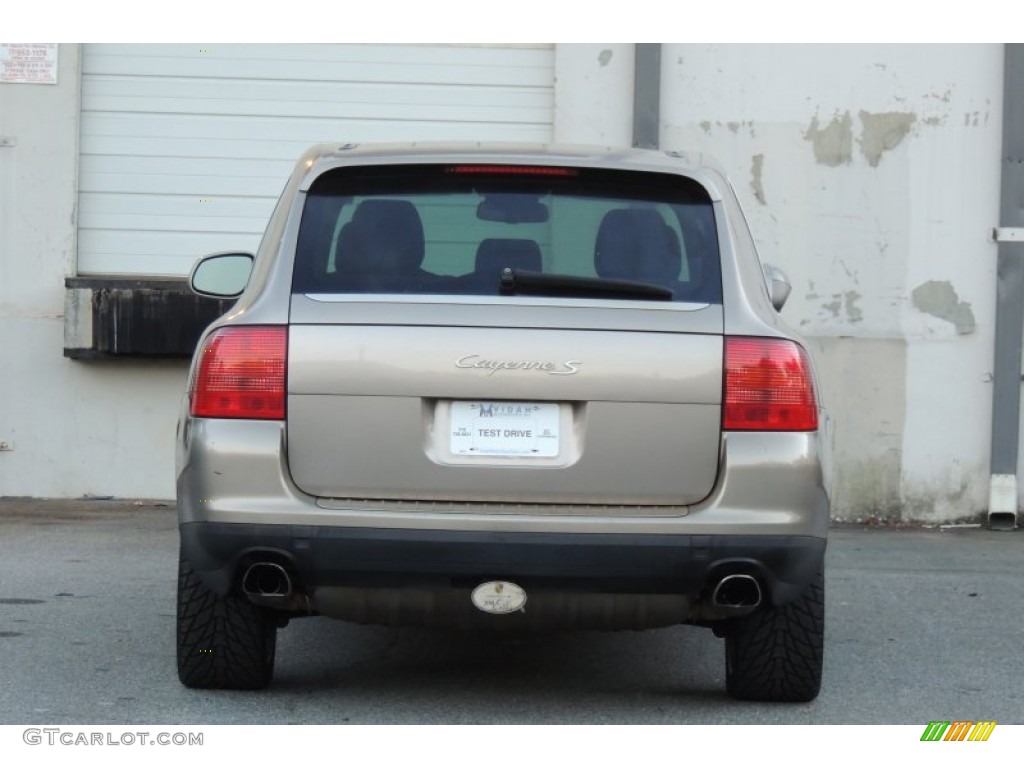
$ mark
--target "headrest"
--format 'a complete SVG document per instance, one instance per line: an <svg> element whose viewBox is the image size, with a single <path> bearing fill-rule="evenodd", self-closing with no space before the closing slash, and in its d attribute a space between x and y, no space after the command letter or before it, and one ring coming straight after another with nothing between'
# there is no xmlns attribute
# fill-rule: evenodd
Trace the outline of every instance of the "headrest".
<svg viewBox="0 0 1024 768"><path fill-rule="evenodd" d="M678 237L657 212L649 209L617 209L606 214L601 223L595 243L595 267L597 274L601 277L668 284L678 281L682 263L681 251Z"/></svg>
<svg viewBox="0 0 1024 768"><path fill-rule="evenodd" d="M408 201L396 200L366 200L357 207L350 222L343 227L341 247L343 251L349 249L356 251L358 261L377 265L382 268L399 269L417 269L424 258L424 235L422 223L415 206Z"/></svg>

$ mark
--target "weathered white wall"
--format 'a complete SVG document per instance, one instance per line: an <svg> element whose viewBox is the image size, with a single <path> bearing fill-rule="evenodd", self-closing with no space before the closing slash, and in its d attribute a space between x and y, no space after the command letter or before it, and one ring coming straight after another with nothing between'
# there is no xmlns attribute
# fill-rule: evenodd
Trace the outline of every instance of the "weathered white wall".
<svg viewBox="0 0 1024 768"><path fill-rule="evenodd" d="M64 278L97 265L82 262L76 245L79 180L79 141L81 130L81 46L60 45L59 83L55 86L0 84L0 135L15 140L13 147L0 147L0 368L0 442L14 443L14 451L0 451L0 496L74 497L88 495L169 498L174 494L174 433L178 406L187 374L187 362L73 361L63 358ZM487 125L484 138L498 140L551 139L550 104L538 110L537 125L517 123ZM408 119L388 122L385 140L465 138L472 128L454 122L429 134ZM603 49L592 52L604 72L620 73L627 61L632 79L632 46L619 46L630 51L613 63ZM623 120L621 113L610 113L590 127L608 134L607 142L622 142L610 128ZM519 73L520 85L535 87L551 70L526 67ZM524 89L511 87L491 97L521 107ZM590 53L585 46L569 46L568 65ZM480 52L476 47L445 52L451 58ZM379 91L382 109L393 109L387 88ZM610 81L602 75L589 93L600 94ZM361 139L341 122L334 125L347 138ZM130 205L114 203L114 215L124 217ZM167 271L159 260L150 259L151 273ZM395 49L382 47L376 55L394 58ZM118 221L95 221L90 222L99 228L116 226ZM417 98L440 101L434 89ZM96 126L85 137L95 145ZM513 66L501 76L514 81ZM381 137L369 126L365 137ZM449 116L458 116L458 108L447 108ZM302 149L314 141L300 138ZM283 185L289 164L278 182ZM127 271L147 273L146 267ZM466 112L463 123L474 118ZM196 66L191 59L181 66Z"/></svg>
<svg viewBox="0 0 1024 768"><path fill-rule="evenodd" d="M630 146L632 141L634 73L634 44L560 44L556 46L555 67L555 99L554 140L561 143L569 143L620 146Z"/></svg>
<svg viewBox="0 0 1024 768"><path fill-rule="evenodd" d="M726 46L666 45L663 50L662 147L706 149L726 166L744 204L764 258L787 269L795 288L783 316L809 338L817 354L826 395L835 420L835 511L839 517L894 516L918 519L951 519L979 513L987 504L996 249L988 237L998 213L1002 87L1002 46L956 45Z"/></svg>
<svg viewBox="0 0 1024 768"><path fill-rule="evenodd" d="M0 135L14 140L14 146L0 147L0 429L0 440L14 443L14 451L0 452L0 496L66 496L107 495L168 498L173 496L173 442L176 404L186 377L186 364L92 363L74 362L63 357L64 276L74 273L75 254L79 117L79 46L60 45L58 85L0 84Z"/></svg>
<svg viewBox="0 0 1024 768"><path fill-rule="evenodd" d="M986 239L998 212L1002 69L1001 46L727 46L665 45L663 52L662 146L705 149L720 159L734 180L765 258L788 270L795 289L783 316L808 336L817 356L835 428L835 510L840 517L895 516L942 520L971 515L986 505L996 247ZM0 495L168 497L173 496L173 435L177 404L186 374L185 363L77 362L62 358L63 277L74 273L79 70L77 46L62 45L57 86L0 85L0 135L18 141L0 151L0 441L14 441L14 452L0 452ZM559 45L556 50L555 140L629 145L632 122L633 45Z"/></svg>

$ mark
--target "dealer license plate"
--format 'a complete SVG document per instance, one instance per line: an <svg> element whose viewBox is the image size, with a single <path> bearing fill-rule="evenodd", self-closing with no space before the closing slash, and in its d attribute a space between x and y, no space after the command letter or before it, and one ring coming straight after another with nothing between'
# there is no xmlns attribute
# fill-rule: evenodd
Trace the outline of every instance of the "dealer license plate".
<svg viewBox="0 0 1024 768"><path fill-rule="evenodd" d="M556 457L559 452L559 405L555 403L504 402L494 401L457 401L451 403L451 437L450 448L453 455L473 456Z"/></svg>

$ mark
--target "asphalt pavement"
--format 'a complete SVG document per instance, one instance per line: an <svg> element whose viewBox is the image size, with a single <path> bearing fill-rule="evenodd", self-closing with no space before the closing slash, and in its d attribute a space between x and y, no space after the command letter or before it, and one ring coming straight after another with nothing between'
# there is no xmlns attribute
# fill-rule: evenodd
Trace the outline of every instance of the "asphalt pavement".
<svg viewBox="0 0 1024 768"><path fill-rule="evenodd" d="M0 724L150 724L487 723L816 724L925 724L932 720L992 720L1024 724L1024 532L998 533L979 528L911 529L840 527L831 532L826 565L826 659L822 694L808 705L738 703L725 696L723 642L703 628L681 627L637 633L567 633L501 638L483 634L357 626L322 618L298 619L279 632L276 681L262 693L192 691L180 686L175 673L174 617L177 552L176 516L171 504L86 500L51 502L0 499Z"/></svg>

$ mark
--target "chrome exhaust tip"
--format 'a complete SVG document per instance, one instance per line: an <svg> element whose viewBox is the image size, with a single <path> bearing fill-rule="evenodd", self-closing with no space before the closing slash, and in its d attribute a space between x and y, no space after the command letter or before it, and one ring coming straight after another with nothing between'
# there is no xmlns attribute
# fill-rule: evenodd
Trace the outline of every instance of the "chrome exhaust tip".
<svg viewBox="0 0 1024 768"><path fill-rule="evenodd" d="M716 607L734 609L753 609L760 605L762 598L761 588L758 580L747 574L735 574L723 577L715 587L712 594L712 602Z"/></svg>
<svg viewBox="0 0 1024 768"><path fill-rule="evenodd" d="M258 562L248 567L243 577L242 588L245 594L253 601L268 598L286 598L291 594L293 589L290 577L285 569L276 563L270 562Z"/></svg>

